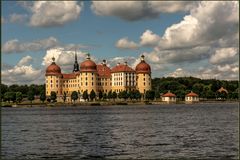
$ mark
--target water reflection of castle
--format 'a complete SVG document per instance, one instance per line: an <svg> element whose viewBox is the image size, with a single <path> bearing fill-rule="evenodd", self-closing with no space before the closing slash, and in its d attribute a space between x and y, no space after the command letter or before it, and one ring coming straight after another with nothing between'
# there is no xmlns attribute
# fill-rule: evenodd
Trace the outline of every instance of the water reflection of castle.
<svg viewBox="0 0 240 160"><path fill-rule="evenodd" d="M146 91L151 89L151 69L150 65L146 63L144 59L144 55L142 55L140 63L136 66L135 70L128 66L127 61L123 64L119 63L111 69L106 65L106 59L101 64L97 64L93 61L91 59L89 54L87 54L86 60L80 64L80 68L77 60L77 56L75 53L75 62L73 68L73 72L67 74L61 72L61 68L55 63L55 59L53 56L53 62L47 67L45 76L46 84L46 95L49 97L52 91L56 92L58 97L61 97L65 92L69 100L72 92L76 91L82 95L84 91L88 90L87 91L89 95L92 90L97 94L100 90L104 93L108 93L110 91L118 93L125 90L127 91L134 90L139 90L143 95Z"/></svg>

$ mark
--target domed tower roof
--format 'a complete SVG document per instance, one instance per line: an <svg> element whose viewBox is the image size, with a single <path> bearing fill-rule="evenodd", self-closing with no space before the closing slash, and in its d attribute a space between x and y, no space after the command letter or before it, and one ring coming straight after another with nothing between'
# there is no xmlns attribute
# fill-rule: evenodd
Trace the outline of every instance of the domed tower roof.
<svg viewBox="0 0 240 160"><path fill-rule="evenodd" d="M87 54L87 57L85 61L80 64L80 72L96 72L97 71L97 67L96 63L91 60L90 58L90 54Z"/></svg>
<svg viewBox="0 0 240 160"><path fill-rule="evenodd" d="M150 74L151 73L151 69L150 65L146 63L144 59L144 55L141 56L141 62L136 66L136 70L135 68L137 74L140 73L146 73Z"/></svg>
<svg viewBox="0 0 240 160"><path fill-rule="evenodd" d="M61 69L55 62L55 58L54 57L52 58L53 62L47 67L46 72L45 76L46 74L46 76L51 75L61 75Z"/></svg>

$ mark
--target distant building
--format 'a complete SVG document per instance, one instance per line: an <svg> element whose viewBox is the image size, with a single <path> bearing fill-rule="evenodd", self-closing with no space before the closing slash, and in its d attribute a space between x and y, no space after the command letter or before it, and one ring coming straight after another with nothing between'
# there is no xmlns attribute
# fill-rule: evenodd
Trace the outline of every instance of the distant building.
<svg viewBox="0 0 240 160"><path fill-rule="evenodd" d="M220 93L225 92L227 95L228 93L228 92L225 88L222 87L216 91Z"/></svg>
<svg viewBox="0 0 240 160"><path fill-rule="evenodd" d="M199 101L199 97L198 94L195 93L191 91L191 92L186 95L185 97L185 101L188 102L198 102Z"/></svg>
<svg viewBox="0 0 240 160"><path fill-rule="evenodd" d="M176 102L176 95L172 93L169 91L168 92L162 95L162 101L167 102Z"/></svg>
<svg viewBox="0 0 240 160"><path fill-rule="evenodd" d="M217 90L216 94L216 98L219 99L226 99L228 95L228 92L225 88L221 87L221 88Z"/></svg>
<svg viewBox="0 0 240 160"><path fill-rule="evenodd" d="M136 66L135 70L128 66L127 61L123 64L118 63L116 66L111 69L108 67L105 59L101 64L97 64L93 61L91 59L89 54L87 55L86 60L80 63L80 69L78 63L76 53L75 56L75 60L72 73L62 73L60 67L55 63L55 59L53 56L53 62L47 67L45 76L46 90L46 95L50 96L51 92L53 91L57 93L58 101L62 101L64 92L67 96L67 101L71 101L71 93L76 90L81 96L85 90L89 95L91 91L94 90L97 96L100 91L104 93L108 93L110 91L118 93L125 90L129 91L132 90L139 90L141 94L145 94L147 90L151 90L151 69L150 65L146 63L144 59L144 55L141 56L141 62Z"/></svg>

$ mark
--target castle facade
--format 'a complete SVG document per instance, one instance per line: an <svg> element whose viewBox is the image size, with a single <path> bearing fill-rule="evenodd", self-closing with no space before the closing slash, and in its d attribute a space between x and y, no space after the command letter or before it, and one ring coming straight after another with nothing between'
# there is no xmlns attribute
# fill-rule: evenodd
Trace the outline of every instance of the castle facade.
<svg viewBox="0 0 240 160"><path fill-rule="evenodd" d="M141 56L141 60L134 70L126 62L123 64L118 63L117 65L112 68L108 67L105 59L101 64L97 64L93 61L91 59L89 54L87 54L86 60L79 64L78 65L77 56L75 53L75 60L72 73L62 73L60 67L55 63L55 59L53 56L53 62L47 67L45 76L46 92L46 96L50 96L52 91L56 92L59 101L61 101L63 94L67 94L67 101L71 101L71 95L73 91L77 91L81 96L85 90L89 95L91 91L94 90L97 96L100 91L104 93L108 93L110 91L118 93L122 91L139 90L143 95L147 90L151 90L151 69L150 65L146 63L144 59L144 55Z"/></svg>

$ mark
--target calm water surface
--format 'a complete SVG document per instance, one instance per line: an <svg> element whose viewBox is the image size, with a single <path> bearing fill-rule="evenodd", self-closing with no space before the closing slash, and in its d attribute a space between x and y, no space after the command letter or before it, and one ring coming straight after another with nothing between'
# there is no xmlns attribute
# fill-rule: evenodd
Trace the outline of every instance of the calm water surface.
<svg viewBox="0 0 240 160"><path fill-rule="evenodd" d="M44 108L37 107L29 108L2 108L2 159L63 159L98 158L127 159L131 158L136 159L182 158L221 159L238 159L239 143L239 131L238 127L239 123L239 108L237 103L220 103L219 104L167 105L131 106L88 106Z"/></svg>

